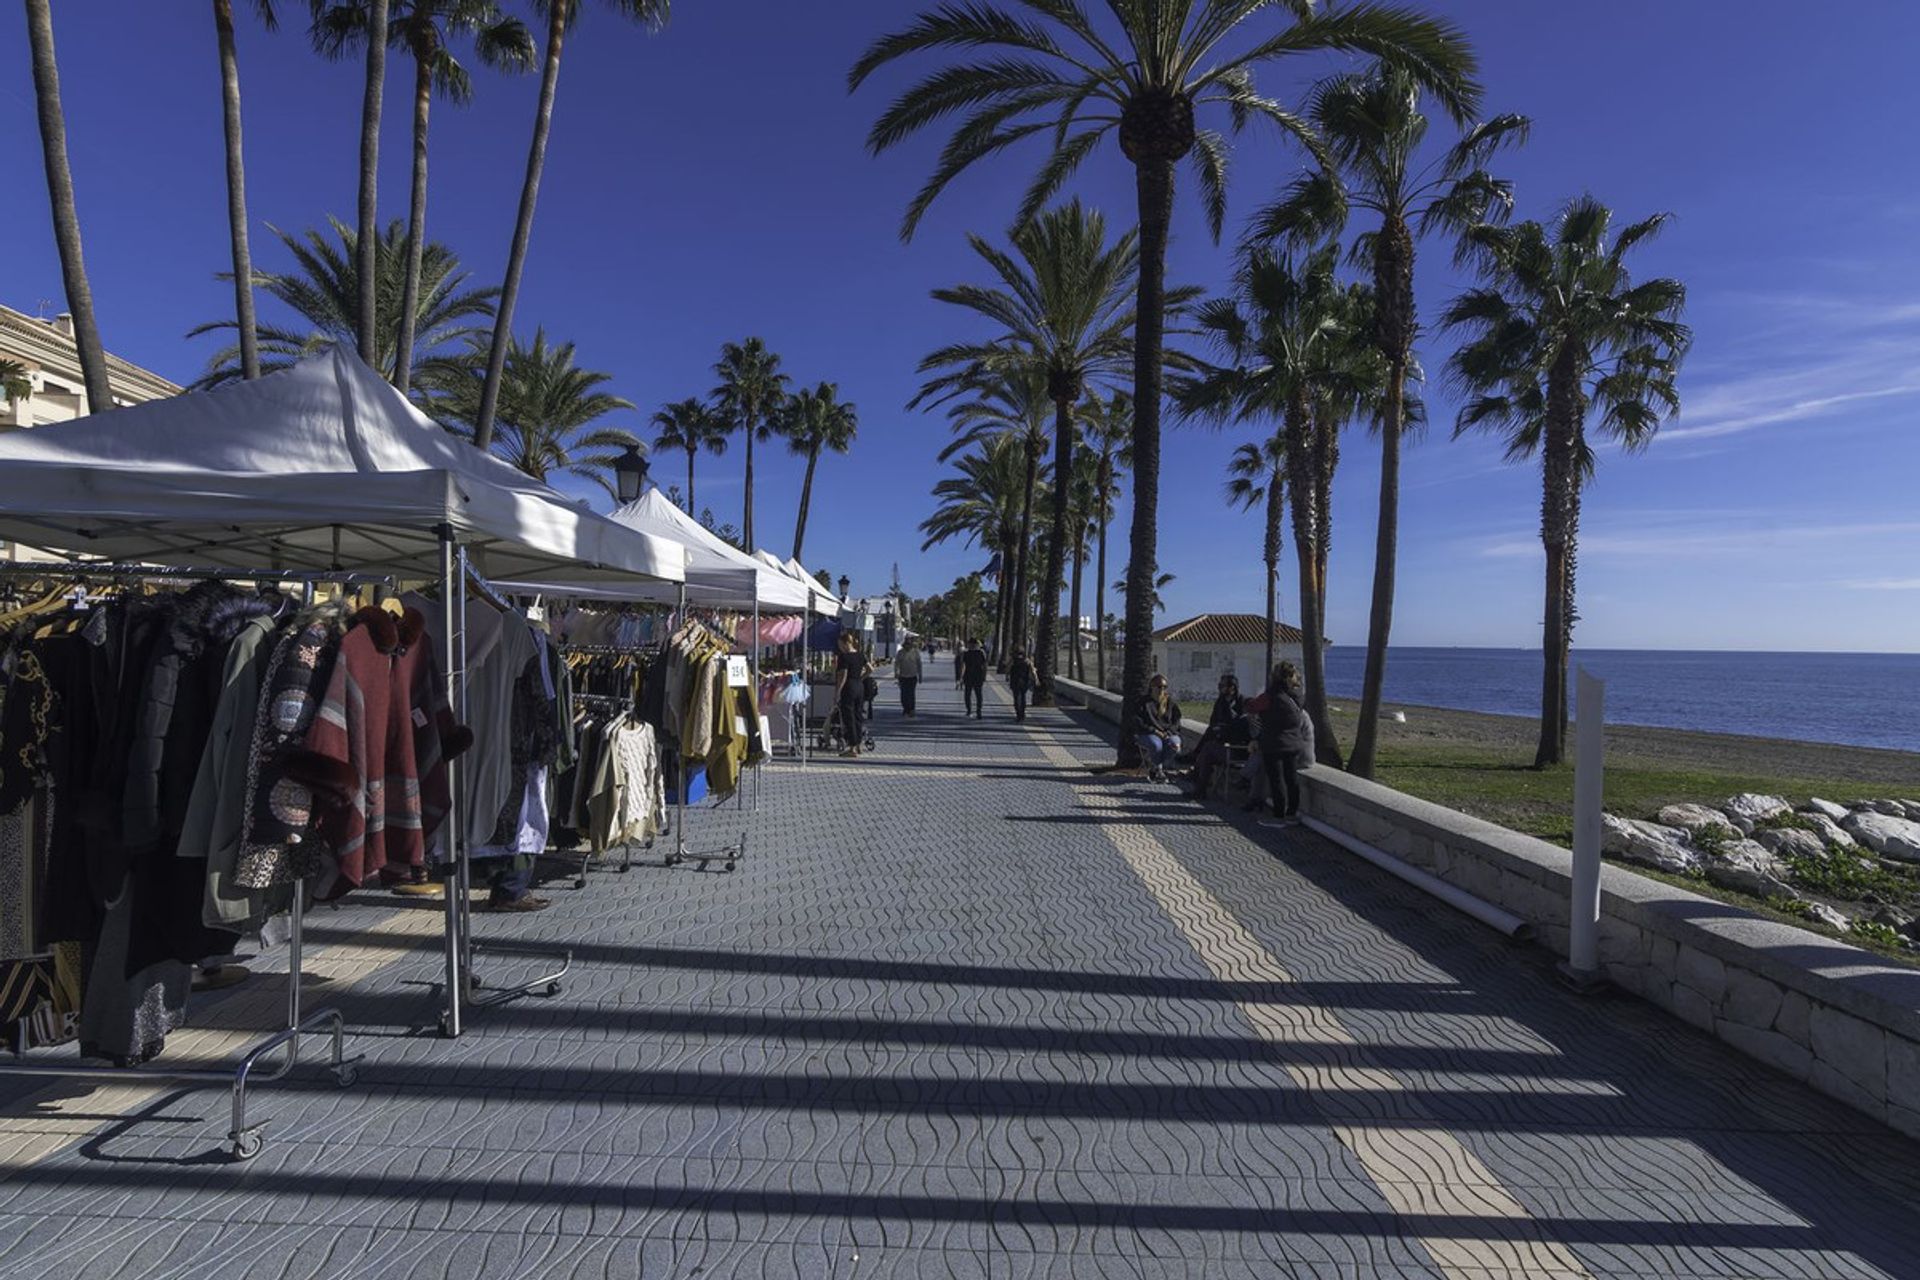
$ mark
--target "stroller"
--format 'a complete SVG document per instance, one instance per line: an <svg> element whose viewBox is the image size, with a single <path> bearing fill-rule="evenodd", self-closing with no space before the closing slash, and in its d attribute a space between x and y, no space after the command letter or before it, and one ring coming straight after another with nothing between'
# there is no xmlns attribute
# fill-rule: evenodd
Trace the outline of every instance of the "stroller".
<svg viewBox="0 0 1920 1280"><path fill-rule="evenodd" d="M831 681L813 683L809 720L814 731L816 750L839 752L852 745L842 723L836 689ZM864 751L874 750L876 746L868 721L862 719L860 748Z"/></svg>

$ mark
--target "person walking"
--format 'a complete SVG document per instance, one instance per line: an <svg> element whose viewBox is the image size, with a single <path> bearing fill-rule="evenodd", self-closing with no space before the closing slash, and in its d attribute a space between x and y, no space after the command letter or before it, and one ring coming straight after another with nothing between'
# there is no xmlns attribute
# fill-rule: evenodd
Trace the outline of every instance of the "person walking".
<svg viewBox="0 0 1920 1280"><path fill-rule="evenodd" d="M850 630L843 630L838 641L836 681L837 713L846 745L840 754L852 758L858 758L863 737L862 710L867 663L856 634Z"/></svg>
<svg viewBox="0 0 1920 1280"><path fill-rule="evenodd" d="M963 714L969 714L976 719L981 718L988 665L986 652L976 639L970 638L960 658L960 670L964 704Z"/></svg>
<svg viewBox="0 0 1920 1280"><path fill-rule="evenodd" d="M1297 826L1300 798L1299 771L1313 762L1313 726L1303 707L1303 696L1297 670L1291 662L1283 662L1274 668L1265 692L1247 706L1260 717L1260 754L1275 821L1266 825Z"/></svg>
<svg viewBox="0 0 1920 1280"><path fill-rule="evenodd" d="M1023 648L1016 648L1007 675L1013 697L1016 722L1024 722L1029 698L1034 687L1037 683L1037 673L1031 660Z"/></svg>
<svg viewBox="0 0 1920 1280"><path fill-rule="evenodd" d="M1180 749L1179 713L1170 696L1166 676L1157 674L1149 680L1147 696L1137 712L1131 729L1141 749L1150 781L1167 782L1166 767L1174 761Z"/></svg>
<svg viewBox="0 0 1920 1280"><path fill-rule="evenodd" d="M902 711L905 716L910 718L916 716L917 702L917 686L922 676L922 654L917 641L910 640L895 659L895 675L899 686Z"/></svg>

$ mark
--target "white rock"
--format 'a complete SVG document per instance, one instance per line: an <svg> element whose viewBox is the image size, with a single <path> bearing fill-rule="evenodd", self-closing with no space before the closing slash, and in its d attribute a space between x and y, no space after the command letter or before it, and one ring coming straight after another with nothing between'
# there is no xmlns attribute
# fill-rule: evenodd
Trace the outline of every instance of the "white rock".
<svg viewBox="0 0 1920 1280"><path fill-rule="evenodd" d="M1900 801L1892 799L1876 799L1867 802L1864 807L1878 813L1890 816L1903 818L1907 816L1904 807Z"/></svg>
<svg viewBox="0 0 1920 1280"><path fill-rule="evenodd" d="M1675 874L1691 872L1699 867L1700 859L1684 831L1679 828L1603 814L1603 852L1618 858Z"/></svg>
<svg viewBox="0 0 1920 1280"><path fill-rule="evenodd" d="M1724 832L1734 830L1726 814L1707 806L1689 803L1669 805L1658 812L1657 819L1660 824L1680 828L1693 834L1704 828L1717 827Z"/></svg>
<svg viewBox="0 0 1920 1280"><path fill-rule="evenodd" d="M1849 811L1845 806L1826 800L1818 798L1814 798L1809 801L1807 808L1811 811L1822 815L1836 823L1846 817Z"/></svg>
<svg viewBox="0 0 1920 1280"><path fill-rule="evenodd" d="M1844 826L1858 841L1883 857L1903 862L1920 862L1920 823L1871 811L1863 811L1850 814Z"/></svg>
<svg viewBox="0 0 1920 1280"><path fill-rule="evenodd" d="M1706 874L1709 883L1762 898L1797 896L1784 878L1785 868L1779 859L1754 841L1743 840L1729 847L1723 856L1714 858L1707 867Z"/></svg>
<svg viewBox="0 0 1920 1280"><path fill-rule="evenodd" d="M1810 916L1817 922L1838 930L1845 930L1850 922L1848 917L1834 908L1823 903L1810 903Z"/></svg>
<svg viewBox="0 0 1920 1280"><path fill-rule="evenodd" d="M1742 793L1728 799L1721 807L1735 823L1743 834L1750 834L1759 821L1792 809L1782 797L1752 793Z"/></svg>
<svg viewBox="0 0 1920 1280"><path fill-rule="evenodd" d="M1838 825L1835 820L1821 813L1806 813L1801 816L1814 826L1816 835L1826 843L1844 848L1853 848L1856 843L1853 837Z"/></svg>
<svg viewBox="0 0 1920 1280"><path fill-rule="evenodd" d="M1810 831L1795 829L1766 829L1757 833L1753 839L1768 852L1784 856L1819 857L1825 853L1825 845L1819 836Z"/></svg>
<svg viewBox="0 0 1920 1280"><path fill-rule="evenodd" d="M1904 816L1913 821L1920 821L1920 800L1901 800L1901 804L1904 811Z"/></svg>

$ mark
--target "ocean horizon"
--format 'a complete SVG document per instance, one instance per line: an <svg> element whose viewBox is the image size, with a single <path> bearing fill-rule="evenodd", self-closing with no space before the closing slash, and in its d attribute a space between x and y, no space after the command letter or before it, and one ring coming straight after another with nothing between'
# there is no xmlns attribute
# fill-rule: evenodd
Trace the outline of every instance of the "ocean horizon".
<svg viewBox="0 0 1920 1280"><path fill-rule="evenodd" d="M1606 719L1611 723L1920 752L1920 654L1575 649L1572 662L1607 682ZM1541 651L1521 649L1391 647L1384 697L1390 702L1505 715L1538 716L1541 677ZM1326 653L1329 696L1352 701L1360 696L1365 654L1362 646L1331 646Z"/></svg>

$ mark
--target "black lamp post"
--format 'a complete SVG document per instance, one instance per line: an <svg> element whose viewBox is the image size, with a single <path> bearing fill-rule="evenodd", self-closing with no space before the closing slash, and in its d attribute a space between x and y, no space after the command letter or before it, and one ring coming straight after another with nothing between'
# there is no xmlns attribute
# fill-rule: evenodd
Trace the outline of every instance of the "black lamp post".
<svg viewBox="0 0 1920 1280"><path fill-rule="evenodd" d="M839 577L838 583L841 597L844 603L849 599L850 584L850 580L848 576L844 574Z"/></svg>
<svg viewBox="0 0 1920 1280"><path fill-rule="evenodd" d="M624 451L613 463L618 499L623 504L636 501L645 489L650 466L645 456L637 445L628 444Z"/></svg>

